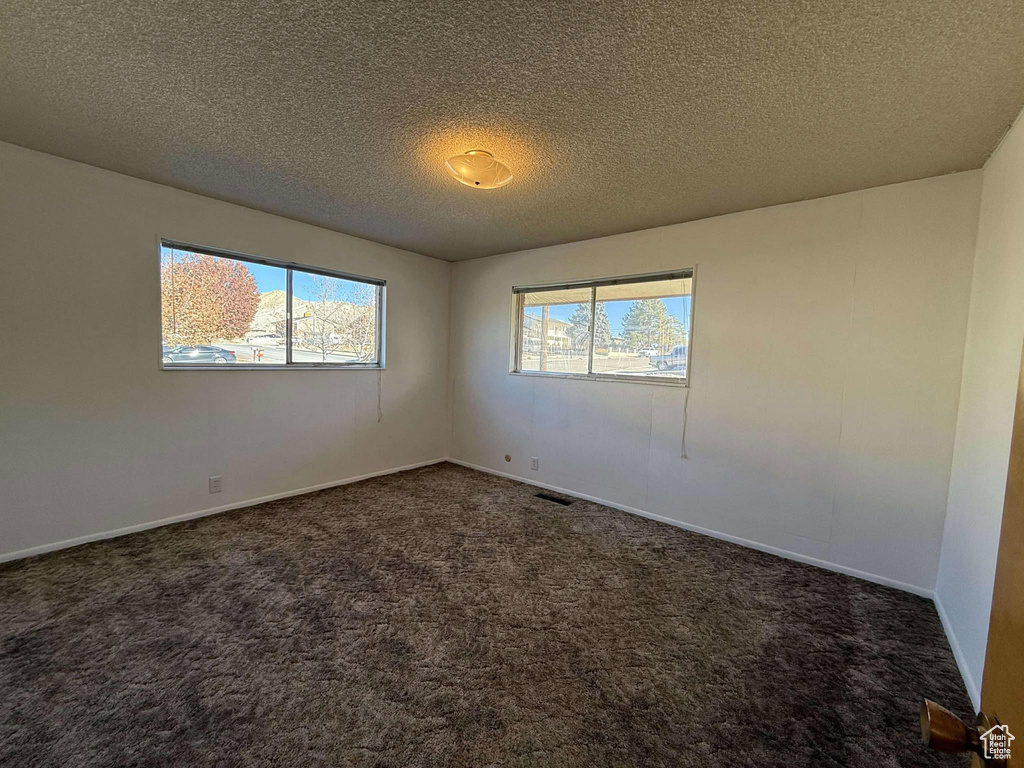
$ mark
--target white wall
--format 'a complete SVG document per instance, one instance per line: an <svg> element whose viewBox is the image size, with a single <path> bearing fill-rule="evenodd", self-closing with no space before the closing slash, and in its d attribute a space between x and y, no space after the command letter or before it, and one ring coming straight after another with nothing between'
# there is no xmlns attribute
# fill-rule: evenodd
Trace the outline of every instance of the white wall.
<svg viewBox="0 0 1024 768"><path fill-rule="evenodd" d="M446 456L449 264L303 224L5 144L0 146L0 557L23 550ZM387 369L382 375L383 421L376 423L377 373L372 371L159 371L156 353L160 330L158 236L385 278L388 282ZM224 492L208 495L207 477L223 474Z"/></svg>
<svg viewBox="0 0 1024 768"><path fill-rule="evenodd" d="M453 458L604 500L930 594L938 565L955 428L981 178L975 171L650 230L454 264L452 278ZM653 385L519 376L508 374L511 285L652 271L698 265L687 462L679 458L684 389ZM542 460L538 473L528 469L531 455Z"/></svg>
<svg viewBox="0 0 1024 768"><path fill-rule="evenodd" d="M937 601L968 686L978 706L986 648L993 587L1024 328L1024 122L1018 121L983 169L983 185L960 402L944 539L936 590Z"/></svg>

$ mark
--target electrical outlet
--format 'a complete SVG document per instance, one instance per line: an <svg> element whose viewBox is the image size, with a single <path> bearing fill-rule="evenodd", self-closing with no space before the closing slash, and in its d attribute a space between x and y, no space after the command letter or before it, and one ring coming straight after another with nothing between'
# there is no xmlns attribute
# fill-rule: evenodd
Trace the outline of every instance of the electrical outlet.
<svg viewBox="0 0 1024 768"><path fill-rule="evenodd" d="M531 457L531 470L539 470L539 457Z"/></svg>
<svg viewBox="0 0 1024 768"><path fill-rule="evenodd" d="M222 476L210 476L209 479L209 493L213 494L218 493L222 491Z"/></svg>

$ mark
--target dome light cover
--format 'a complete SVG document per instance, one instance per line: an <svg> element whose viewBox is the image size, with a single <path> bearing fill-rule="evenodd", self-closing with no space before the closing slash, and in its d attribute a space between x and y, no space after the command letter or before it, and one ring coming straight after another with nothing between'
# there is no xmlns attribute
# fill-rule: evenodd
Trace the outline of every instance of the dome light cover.
<svg viewBox="0 0 1024 768"><path fill-rule="evenodd" d="M512 174L508 167L499 161L489 152L481 150L470 150L465 153L454 156L446 161L446 166L450 174L462 184L479 189L490 189L500 187L512 180Z"/></svg>

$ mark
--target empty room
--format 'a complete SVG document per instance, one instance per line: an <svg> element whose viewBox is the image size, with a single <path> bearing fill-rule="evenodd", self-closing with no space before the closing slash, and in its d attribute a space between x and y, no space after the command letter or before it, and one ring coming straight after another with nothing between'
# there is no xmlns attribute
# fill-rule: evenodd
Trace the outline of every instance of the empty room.
<svg viewBox="0 0 1024 768"><path fill-rule="evenodd" d="M1016 0L595 0L591 2L383 0L5 0L0 16L0 763L11 768L531 767L1024 768L1024 4Z"/></svg>

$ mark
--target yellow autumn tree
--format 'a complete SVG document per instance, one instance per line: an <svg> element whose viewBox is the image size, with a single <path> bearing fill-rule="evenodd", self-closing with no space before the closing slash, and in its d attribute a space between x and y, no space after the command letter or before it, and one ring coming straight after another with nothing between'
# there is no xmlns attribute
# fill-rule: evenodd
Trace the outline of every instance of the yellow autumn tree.
<svg viewBox="0 0 1024 768"><path fill-rule="evenodd" d="M238 261L190 252L170 251L161 261L161 294L164 343L171 345L187 345L208 344L214 341L232 339L243 335L249 328L259 306L259 294L256 280L245 264Z"/></svg>

